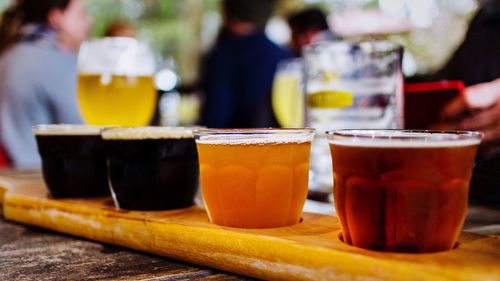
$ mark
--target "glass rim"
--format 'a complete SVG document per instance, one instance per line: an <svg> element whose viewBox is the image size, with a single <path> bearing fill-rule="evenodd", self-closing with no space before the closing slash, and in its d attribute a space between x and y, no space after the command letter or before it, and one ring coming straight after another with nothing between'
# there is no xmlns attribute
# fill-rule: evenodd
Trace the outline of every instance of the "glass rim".
<svg viewBox="0 0 500 281"><path fill-rule="evenodd" d="M194 138L193 134L193 130L197 128L203 128L196 126L140 126L137 127L129 126L127 127L112 127L102 130L101 135L104 140L133 140L156 139L167 139L190 138Z"/></svg>
<svg viewBox="0 0 500 281"><path fill-rule="evenodd" d="M314 128L242 128L226 129L206 128L201 129L196 129L192 131L195 136L214 135L271 135L275 134L276 135L299 134L308 134L313 133L317 130Z"/></svg>
<svg viewBox="0 0 500 281"><path fill-rule="evenodd" d="M279 144L290 143L310 143L314 136L315 128L249 128L247 129L204 129L194 130L193 134L197 143L221 145L248 145L252 144L259 145L281 143Z"/></svg>
<svg viewBox="0 0 500 281"><path fill-rule="evenodd" d="M358 46L360 52L367 54L382 54L394 52L400 52L404 49L402 45L388 40L345 40L341 41L331 40L324 41L320 41L307 45L304 50L304 54L310 53L314 53L317 49L324 48L328 48L334 51L340 51L351 50L347 48L349 47Z"/></svg>
<svg viewBox="0 0 500 281"><path fill-rule="evenodd" d="M32 133L35 135L100 135L103 130L114 127L112 126L80 124L39 124L32 127Z"/></svg>
<svg viewBox="0 0 500 281"><path fill-rule="evenodd" d="M156 66L153 53L149 46L142 40L136 38L126 37L105 37L101 38L95 38L84 41L81 45L77 55L77 69L78 75L82 75L119 76L129 76L133 77L144 76L154 76L157 66Z"/></svg>
<svg viewBox="0 0 500 281"><path fill-rule="evenodd" d="M325 132L330 140L336 137L352 139L375 140L386 140L409 141L445 142L475 139L479 141L483 138L483 133L476 131L469 131L447 130L443 131L439 130L416 130L394 129L339 129L337 130L330 130Z"/></svg>

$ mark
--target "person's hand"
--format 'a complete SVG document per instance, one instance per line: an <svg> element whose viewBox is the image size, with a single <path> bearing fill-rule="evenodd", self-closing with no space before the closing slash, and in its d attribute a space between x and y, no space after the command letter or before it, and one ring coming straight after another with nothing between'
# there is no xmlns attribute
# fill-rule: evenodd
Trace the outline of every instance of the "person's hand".
<svg viewBox="0 0 500 281"><path fill-rule="evenodd" d="M493 143L500 142L500 78L493 81L474 85L467 88L464 94L456 98L446 105L442 111L442 122L433 126L433 129L448 130L472 130L484 132L483 144L487 145Z"/></svg>

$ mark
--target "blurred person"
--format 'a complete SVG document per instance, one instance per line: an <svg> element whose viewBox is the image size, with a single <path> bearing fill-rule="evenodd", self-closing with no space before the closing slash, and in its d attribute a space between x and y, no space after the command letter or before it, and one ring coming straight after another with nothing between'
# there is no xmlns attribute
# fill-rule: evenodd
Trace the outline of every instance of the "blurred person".
<svg viewBox="0 0 500 281"><path fill-rule="evenodd" d="M435 75L437 79L462 80L466 86L492 81L500 76L500 0L479 0L480 8L470 24L464 40L451 57L445 66Z"/></svg>
<svg viewBox="0 0 500 281"><path fill-rule="evenodd" d="M448 63L432 78L436 79L461 80L467 87L464 95L458 97L447 105L442 111L443 122L437 125L436 128L447 129L476 130L482 131L485 135L481 151L487 152L496 147L500 147L500 47L500 0L484 0L479 2L481 8L471 22L464 40L452 56Z"/></svg>
<svg viewBox="0 0 500 281"><path fill-rule="evenodd" d="M214 47L208 53L202 62L201 73L201 88L205 95L205 102L202 111L201 123L207 127L228 128L273 127L278 126L271 105L271 97L273 78L278 62L284 59L292 57L290 53L271 42L264 32L266 24L274 9L276 0L222 0L223 25Z"/></svg>
<svg viewBox="0 0 500 281"><path fill-rule="evenodd" d="M133 25L132 25L128 22L124 20L115 20L108 25L105 32L105 36L108 37L126 37L135 38L136 36L136 31Z"/></svg>
<svg viewBox="0 0 500 281"><path fill-rule="evenodd" d="M479 0L480 9L472 21L463 42L458 48L444 68L436 75L438 79L455 79L464 81L467 87L464 94L456 98L444 107L442 114L442 122L434 126L435 129L452 130L474 130L484 132L484 137L478 155L478 160L475 166L471 183L471 196L484 202L488 202L500 205L500 1L496 0Z"/></svg>
<svg viewBox="0 0 500 281"><path fill-rule="evenodd" d="M483 203L489 203L500 207L500 77L490 82L480 83L467 87L465 93L449 103L444 109L442 113L444 121L434 127L435 129L448 130L474 130L483 132L484 136L478 152L478 158L474 168L470 186L470 195L473 200L478 200Z"/></svg>
<svg viewBox="0 0 500 281"><path fill-rule="evenodd" d="M477 130L484 132L484 137L482 145L484 150L490 151L493 149L500 148L500 77L490 82L480 83L467 87L463 95L456 98L446 105L442 112L442 117L445 121L439 124L439 128L444 129Z"/></svg>
<svg viewBox="0 0 500 281"><path fill-rule="evenodd" d="M287 21L291 31L291 38L290 47L295 56L301 56L304 47L316 41L325 40L331 40L335 38L329 27L327 20L327 16L321 9L313 7L298 11L289 15Z"/></svg>
<svg viewBox="0 0 500 281"><path fill-rule="evenodd" d="M90 26L90 21L86 11L84 0L20 0L14 2L3 15L0 25L0 140L14 166L19 167L34 167L40 163L35 140L32 134L32 127L37 124L60 123L82 123L77 102L76 89L77 75L76 54L81 42L87 38Z"/></svg>

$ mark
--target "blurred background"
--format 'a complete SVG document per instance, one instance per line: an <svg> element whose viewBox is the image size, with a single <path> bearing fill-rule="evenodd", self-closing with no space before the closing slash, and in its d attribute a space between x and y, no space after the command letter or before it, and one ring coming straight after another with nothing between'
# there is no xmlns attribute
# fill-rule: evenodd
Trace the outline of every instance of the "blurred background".
<svg viewBox="0 0 500 281"><path fill-rule="evenodd" d="M329 22L336 33L344 38L373 37L387 39L401 43L408 50L404 60L404 72L406 76L413 76L417 74L425 74L439 68L449 57L464 36L469 21L477 10L477 3L473 0L421 0L417 1L407 0L279 0L277 13L269 23L266 30L270 38L280 45L288 45L290 32L284 18L288 14L308 6L318 6L329 13ZM219 9L219 0L174 0L170 1L154 0L87 0L88 7L93 23L91 36L95 38L104 36L106 28L110 23L120 20L130 22L137 32L137 37L149 43L153 49L158 62L175 68L183 85L191 85L196 82L201 54L212 45L221 24L221 17ZM0 8L2 12L9 4L11 0L0 0Z"/></svg>
<svg viewBox="0 0 500 281"><path fill-rule="evenodd" d="M132 30L133 36L146 43L153 51L156 67L155 85L161 95L153 123L164 125L188 125L198 123L203 99L199 93L200 63L204 54L212 47L222 24L221 0L210 0L86 0L88 11L92 20L91 39L104 37L110 25L118 23ZM337 39L386 39L404 45L403 71L406 77L426 75L440 68L449 58L464 36L470 21L479 9L476 0L282 0L278 0L274 16L267 22L266 33L271 40L282 47L289 47L291 32L285 18L291 14L309 7L317 7L326 12L329 25ZM12 0L0 0L0 13L7 9Z"/></svg>
<svg viewBox="0 0 500 281"><path fill-rule="evenodd" d="M344 38L366 38L387 39L402 44L406 51L403 63L403 70L406 77L430 73L443 65L463 38L469 21L477 10L477 2L472 0L280 0L274 17L269 21L266 32L272 41L283 46L289 45L290 31L285 19L286 15L307 7L314 6L319 7L328 13L329 24L337 36ZM201 56L214 42L222 22L219 6L221 0L175 0L171 1L153 0L87 0L88 9L93 22L91 37L96 38L103 37L108 26L117 21L124 21L135 29L137 37L150 45L153 50L159 69L166 69L156 82L158 88L166 92L174 90L180 94L171 95L161 105L166 125L191 124L197 121L200 103L195 94ZM11 1L7 0L0 0L0 11L5 10Z"/></svg>

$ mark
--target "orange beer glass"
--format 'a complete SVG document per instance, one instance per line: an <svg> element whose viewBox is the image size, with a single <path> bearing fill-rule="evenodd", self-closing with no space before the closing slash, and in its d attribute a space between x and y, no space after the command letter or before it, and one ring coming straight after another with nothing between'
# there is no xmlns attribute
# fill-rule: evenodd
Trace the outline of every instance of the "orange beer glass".
<svg viewBox="0 0 500 281"><path fill-rule="evenodd" d="M201 129L194 131L198 151L200 168L200 182L203 199L211 222L219 225L246 228L262 228L281 227L295 224L299 222L307 195L310 151L310 146L315 129L237 129L231 130Z"/></svg>
<svg viewBox="0 0 500 281"><path fill-rule="evenodd" d="M341 224L344 241L351 245L376 250L402 252L434 252L452 249L458 240L466 215L469 184L476 151L481 139L481 133L470 132L405 131L399 130L339 130L328 133L333 162L334 180L334 197L335 207Z"/></svg>

